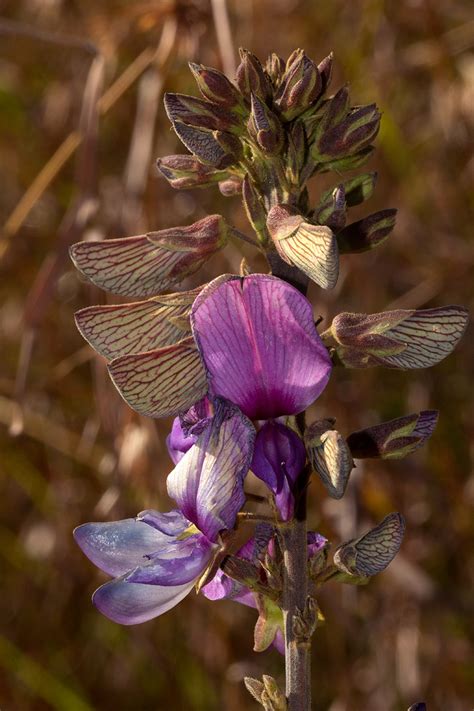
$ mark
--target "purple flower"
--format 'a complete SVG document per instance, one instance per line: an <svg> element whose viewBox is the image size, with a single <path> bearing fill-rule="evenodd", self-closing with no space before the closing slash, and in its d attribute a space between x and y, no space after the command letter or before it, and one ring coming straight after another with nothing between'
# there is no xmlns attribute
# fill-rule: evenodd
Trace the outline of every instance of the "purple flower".
<svg viewBox="0 0 474 711"><path fill-rule="evenodd" d="M168 479L168 492L175 500L180 508L167 513L144 511L137 518L107 523L88 523L77 528L74 533L76 541L92 562L115 579L101 586L93 595L93 602L104 615L121 624L137 624L158 616L174 606L188 593L210 564L220 546L219 532L234 527L237 514L244 502L243 480L249 468L255 432L251 423L232 404L216 401L214 416L196 438L196 442L180 460Z"/></svg>
<svg viewBox="0 0 474 711"><path fill-rule="evenodd" d="M208 423L212 414L212 405L206 396L194 405L183 415L176 417L173 421L171 432L166 439L166 443L170 457L176 465L187 451L195 444L197 437L204 429Z"/></svg>
<svg viewBox="0 0 474 711"><path fill-rule="evenodd" d="M294 497L293 492L295 483L305 464L306 458L306 452L304 444L295 432L279 422L271 421L265 423L257 434L251 468L255 475L266 483L275 496L275 502L283 520L288 520L292 517L294 509Z"/></svg>
<svg viewBox="0 0 474 711"><path fill-rule="evenodd" d="M222 397L234 403L251 419L269 419L285 415L294 415L306 409L321 393L327 384L331 370L331 360L316 330L311 306L308 300L292 286L273 276L255 274L244 278L236 277L218 278L205 287L193 304L191 318L194 336L207 372L210 395Z"/></svg>

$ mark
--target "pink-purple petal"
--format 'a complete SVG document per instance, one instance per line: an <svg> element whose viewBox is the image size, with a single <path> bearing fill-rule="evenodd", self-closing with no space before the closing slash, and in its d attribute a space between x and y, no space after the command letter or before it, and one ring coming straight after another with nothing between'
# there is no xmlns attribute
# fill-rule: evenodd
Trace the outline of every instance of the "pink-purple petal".
<svg viewBox="0 0 474 711"><path fill-rule="evenodd" d="M311 306L308 300L292 286L272 276L257 274L243 278L217 279L202 291L194 303L191 314L193 331L208 373L210 392L234 402L250 419L266 419L301 412L319 396L326 385L331 371L331 363L328 353L315 328Z"/></svg>
<svg viewBox="0 0 474 711"><path fill-rule="evenodd" d="M101 613L113 621L125 625L140 624L163 614L178 604L193 588L195 580L182 585L174 586L162 586L127 582L122 578L118 578L103 585L95 591L92 600Z"/></svg>
<svg viewBox="0 0 474 711"><path fill-rule="evenodd" d="M195 444L197 437L194 435L186 435L183 431L180 418L176 416L173 421L171 432L166 439L166 444L170 457L175 465L177 464L188 450Z"/></svg>

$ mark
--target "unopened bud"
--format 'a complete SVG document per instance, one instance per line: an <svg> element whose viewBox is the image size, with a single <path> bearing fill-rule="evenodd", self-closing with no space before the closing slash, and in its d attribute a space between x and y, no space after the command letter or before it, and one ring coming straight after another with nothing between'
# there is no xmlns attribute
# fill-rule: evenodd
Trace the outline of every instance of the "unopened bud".
<svg viewBox="0 0 474 711"><path fill-rule="evenodd" d="M280 151L283 146L284 136L282 127L277 117L254 93L251 97L251 116L249 122L249 129L261 148L266 152L271 153L276 153Z"/></svg>
<svg viewBox="0 0 474 711"><path fill-rule="evenodd" d="M381 211L374 213L356 222L349 224L337 234L337 240L339 249L341 253L358 253L373 249L384 242L394 227L396 219L397 209L386 209Z"/></svg>
<svg viewBox="0 0 474 711"><path fill-rule="evenodd" d="M322 88L322 80L316 65L302 52L295 56L287 68L281 85L276 96L276 104L279 108L284 119L291 120L303 112L317 99L321 92Z"/></svg>
<svg viewBox="0 0 474 711"><path fill-rule="evenodd" d="M278 87L285 71L285 62L281 57L274 53L271 53L267 59L265 67L266 71L269 76L275 87Z"/></svg>
<svg viewBox="0 0 474 711"><path fill-rule="evenodd" d="M216 69L193 63L188 63L201 93L205 98L213 103L222 105L230 109L245 111L242 97L239 91L229 80L224 74Z"/></svg>
<svg viewBox="0 0 474 711"><path fill-rule="evenodd" d="M405 528L404 518L398 513L391 513L379 525L361 537L344 544L336 550L334 557L334 564L346 574L364 577L369 577L385 570L397 553L401 545Z"/></svg>
<svg viewBox="0 0 474 711"><path fill-rule="evenodd" d="M166 178L172 187L176 189L185 189L201 187L208 187L227 179L229 174L225 171L219 171L203 164L193 155L186 155L185 154L168 156L158 159L157 166L162 175Z"/></svg>
<svg viewBox="0 0 474 711"><path fill-rule="evenodd" d="M360 458L400 459L410 454L423 445L432 434L438 421L438 410L427 410L386 422L352 433L346 440L353 457Z"/></svg>
<svg viewBox="0 0 474 711"><path fill-rule="evenodd" d="M329 87L332 75L333 59L333 54L332 52L319 63L317 68L322 82L321 93L325 93Z"/></svg>
<svg viewBox="0 0 474 711"><path fill-rule="evenodd" d="M236 83L244 97L250 101L251 95L253 93L265 102L271 97L272 91L270 79L264 70L258 58L246 49L240 48L239 53L241 58L241 62L237 69L236 76Z"/></svg>
<svg viewBox="0 0 474 711"><path fill-rule="evenodd" d="M344 119L337 123L330 123L315 143L312 154L315 160L323 161L327 158L332 159L353 154L368 146L373 141L379 130L381 116L375 104L354 108Z"/></svg>
<svg viewBox="0 0 474 711"><path fill-rule="evenodd" d="M273 704L273 708L277 711L284 711L287 707L286 698L276 681L273 677L264 674L262 678L263 679L264 687L269 699Z"/></svg>
<svg viewBox="0 0 474 711"><path fill-rule="evenodd" d="M231 176L219 182L219 192L226 197L230 197L241 194L242 190L242 179L235 176Z"/></svg>

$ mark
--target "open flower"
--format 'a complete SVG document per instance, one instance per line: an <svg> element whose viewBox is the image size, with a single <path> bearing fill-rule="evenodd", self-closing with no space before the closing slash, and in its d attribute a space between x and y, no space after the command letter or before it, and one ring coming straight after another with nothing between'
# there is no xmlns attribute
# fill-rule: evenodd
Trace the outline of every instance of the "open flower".
<svg viewBox="0 0 474 711"><path fill-rule="evenodd" d="M165 612L177 604L192 588L209 566L220 547L220 532L234 527L237 514L244 502L243 479L248 471L253 447L254 429L250 422L232 405L217 400L214 415L189 451L184 455L168 478L168 494L175 499L179 508L167 513L144 511L137 518L107 523L88 523L75 529L75 539L85 554L102 570L116 578L102 586L93 594L93 602L104 615L117 622L128 625L144 622Z"/></svg>
<svg viewBox="0 0 474 711"><path fill-rule="evenodd" d="M191 318L194 337L207 373L210 395L223 397L234 403L251 419L267 419L300 413L319 396L327 384L331 370L330 358L316 330L310 302L291 285L273 276L255 274L244 278L227 276L216 279L203 289L193 304Z"/></svg>

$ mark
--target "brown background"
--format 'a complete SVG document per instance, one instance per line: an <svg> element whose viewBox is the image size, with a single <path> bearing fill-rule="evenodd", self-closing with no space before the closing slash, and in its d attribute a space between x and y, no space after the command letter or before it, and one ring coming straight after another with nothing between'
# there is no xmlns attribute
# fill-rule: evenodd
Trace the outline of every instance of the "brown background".
<svg viewBox="0 0 474 711"><path fill-rule="evenodd" d="M178 3L178 31L173 36L173 1L18 0L1 3L0 110L0 209L3 227L0 239L0 610L0 706L3 711L59 711L240 710L256 707L241 685L243 674L282 673L282 661L275 651L259 655L251 651L254 612L229 602L213 603L192 595L164 617L139 627L124 628L107 621L89 603L90 592L104 579L72 543L71 530L82 521L120 519L147 507L166 509L165 475L171 468L163 443L170 422L154 422L133 414L114 391L102 365L74 329L73 311L105 297L79 280L66 256L67 243L88 236L119 236L188 222L218 211L243 229L247 229L238 199L225 199L215 190L176 193L155 174L154 157L180 151L162 108L161 89L196 93L185 61L223 66L209 2ZM327 621L314 637L314 709L336 711L403 711L416 700L426 699L429 711L470 711L474 703L473 634L474 533L472 456L474 351L471 332L448 361L427 372L337 371L312 414L337 416L341 432L431 406L441 409L440 424L428 447L406 461L358 466L343 502L329 501L318 481L311 488L311 523L337 544L376 522L393 509L405 513L408 531L400 556L390 569L361 590L330 586L319 599ZM264 57L272 50L284 56L298 46L318 61L333 49L337 58L333 88L349 81L354 103L377 101L384 115L373 166L379 173L378 189L364 211L400 207L397 228L386 245L372 254L345 258L336 291L311 291L316 313L329 319L341 310L375 312L391 307L426 307L452 303L473 304L473 192L474 24L468 0L359 1L228 0L233 41ZM186 287L239 267L239 245L214 258ZM81 112L89 115L82 149L62 164L56 150L77 129ZM94 91L103 92L126 72L102 104L98 135L94 135ZM25 193L45 165L48 172L38 194ZM167 29L156 61L151 62L164 25ZM265 267L244 248L253 269ZM314 185L314 196L329 181Z"/></svg>

